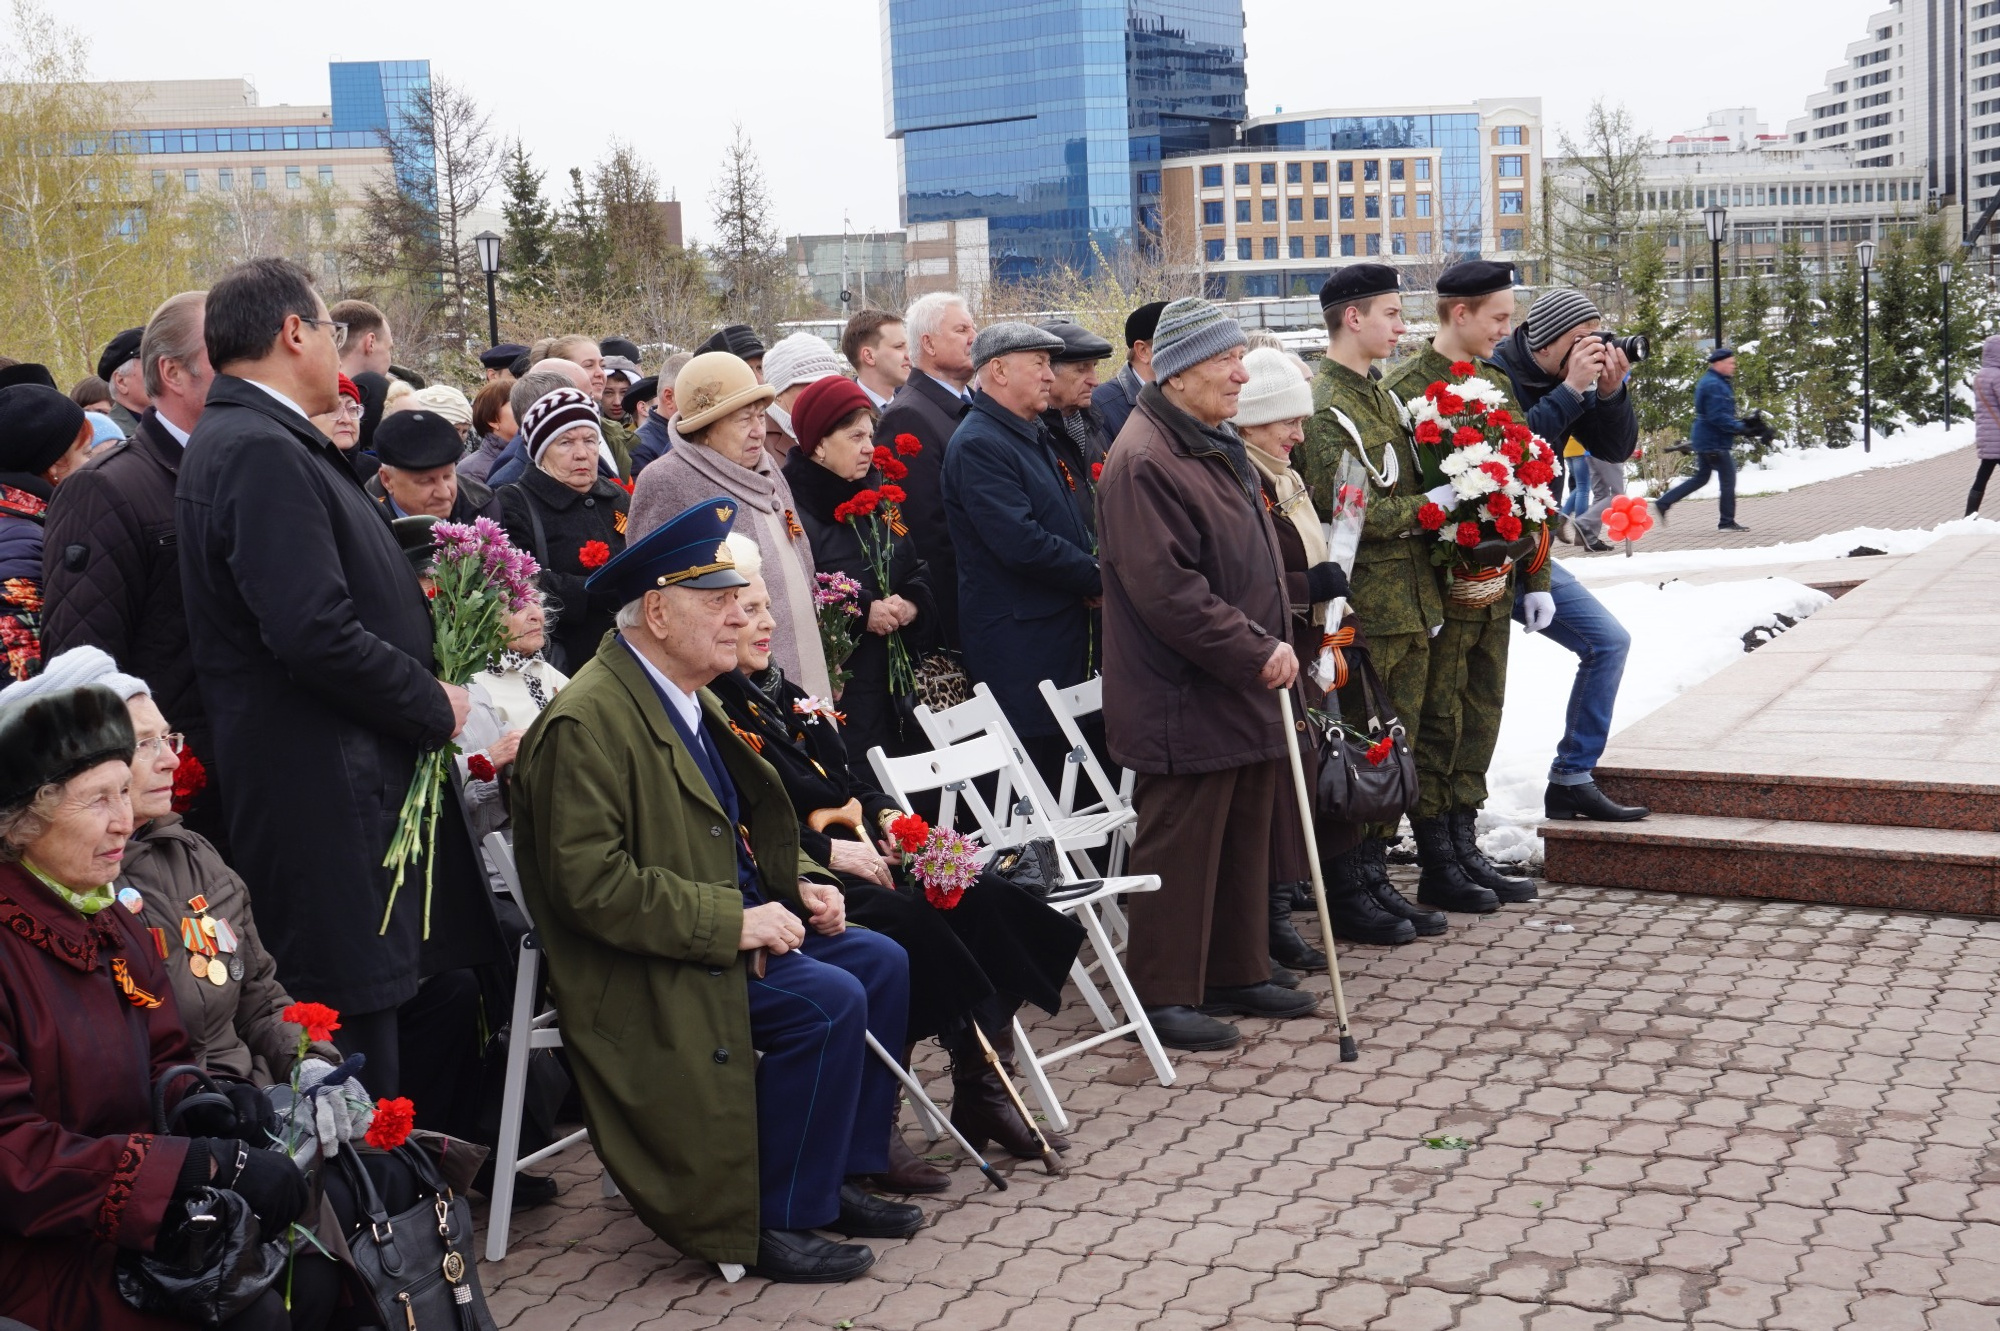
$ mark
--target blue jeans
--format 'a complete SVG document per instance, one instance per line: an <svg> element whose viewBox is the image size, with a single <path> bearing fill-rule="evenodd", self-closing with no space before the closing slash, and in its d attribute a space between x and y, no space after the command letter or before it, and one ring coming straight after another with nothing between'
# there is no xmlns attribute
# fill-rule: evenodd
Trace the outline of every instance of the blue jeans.
<svg viewBox="0 0 2000 1331"><path fill-rule="evenodd" d="M1555 618L1542 634L1579 657L1579 662L1568 705L1565 732L1549 772L1552 785L1581 785L1589 781L1607 743L1611 719L1632 639L1625 629L1578 580L1559 563L1551 564L1551 593L1555 602ZM1518 622L1524 619L1518 592L1513 615Z"/></svg>
<svg viewBox="0 0 2000 1331"><path fill-rule="evenodd" d="M1567 489L1560 506L1560 512L1573 517L1582 516L1591 506L1591 479L1588 454L1580 455L1564 459Z"/></svg>
<svg viewBox="0 0 2000 1331"><path fill-rule="evenodd" d="M1736 469L1732 452L1714 452L1695 452L1697 467L1695 474L1668 490L1658 501L1660 508L1668 507L1703 487L1712 475L1720 478L1719 525L1729 525L1735 521L1736 483Z"/></svg>

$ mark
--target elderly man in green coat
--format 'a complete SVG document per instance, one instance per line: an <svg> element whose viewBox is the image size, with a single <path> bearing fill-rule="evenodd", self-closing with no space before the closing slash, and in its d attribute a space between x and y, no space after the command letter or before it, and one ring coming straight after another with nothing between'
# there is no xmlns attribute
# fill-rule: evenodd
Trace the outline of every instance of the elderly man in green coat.
<svg viewBox="0 0 2000 1331"><path fill-rule="evenodd" d="M846 927L839 889L803 876L826 873L801 855L797 821L776 772L733 732L705 684L735 665L741 585L727 541L735 501L719 497L692 507L632 545L592 576L590 590L617 593L617 629L538 719L521 744L515 780L516 855L528 904L548 959L550 984L594 1144L609 1171L649 1227L686 1255L745 1265L774 1280L818 1282L852 1279L872 1266L872 1251L810 1232L823 1226L851 1237L904 1237L922 1225L922 1211L863 1192L849 1177L884 1172L898 1089L889 1071L866 1054L864 1030L890 1049L902 1048L907 1006L907 956L883 935Z"/></svg>

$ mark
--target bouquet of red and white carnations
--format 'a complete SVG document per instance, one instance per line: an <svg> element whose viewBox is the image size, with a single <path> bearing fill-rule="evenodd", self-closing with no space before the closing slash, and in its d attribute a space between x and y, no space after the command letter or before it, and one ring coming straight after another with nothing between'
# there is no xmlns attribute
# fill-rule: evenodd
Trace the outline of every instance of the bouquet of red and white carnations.
<svg viewBox="0 0 2000 1331"><path fill-rule="evenodd" d="M1439 465L1456 498L1449 507L1428 501L1418 512L1418 524L1440 536L1431 561L1452 568L1451 598L1461 604L1488 605L1505 591L1507 570L1546 540L1547 521L1558 505L1549 486L1555 476L1554 450L1507 410L1505 394L1470 362L1453 363L1449 379L1432 382L1422 395L1409 401L1417 444L1448 450Z"/></svg>

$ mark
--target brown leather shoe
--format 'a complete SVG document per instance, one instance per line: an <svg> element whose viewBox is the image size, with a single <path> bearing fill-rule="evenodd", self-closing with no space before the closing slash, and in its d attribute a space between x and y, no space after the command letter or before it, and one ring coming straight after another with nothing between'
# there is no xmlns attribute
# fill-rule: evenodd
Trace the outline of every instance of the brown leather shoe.
<svg viewBox="0 0 2000 1331"><path fill-rule="evenodd" d="M888 1170L869 1177L869 1183L881 1191L905 1194L931 1194L949 1191L950 1177L914 1153L908 1145L899 1126L891 1133L888 1148Z"/></svg>

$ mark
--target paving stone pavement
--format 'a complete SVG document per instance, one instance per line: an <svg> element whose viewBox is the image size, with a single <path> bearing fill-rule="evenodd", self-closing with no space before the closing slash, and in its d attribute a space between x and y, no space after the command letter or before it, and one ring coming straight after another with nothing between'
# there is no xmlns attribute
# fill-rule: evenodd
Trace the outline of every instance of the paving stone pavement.
<svg viewBox="0 0 2000 1331"><path fill-rule="evenodd" d="M510 1256L480 1268L496 1320L515 1331L693 1331L708 1327L1096 1331L1323 1327L1375 1331L1638 1331L1690 1326L1806 1331L1995 1331L2000 1311L2000 920L1552 887L1540 904L1454 920L1450 935L1396 949L1344 947L1344 977L1362 1060L1341 1065L1329 1022L1247 1022L1240 1050L1177 1056L1178 1084L1162 1089L1123 1042L1073 1059L1057 1079L1076 1124L1066 1178L1020 1163L1001 1194L960 1165L952 1194L920 1200L930 1225L910 1241L878 1242L875 1270L848 1286L731 1285L656 1241L621 1200L603 1201L587 1148L561 1158L561 1202L518 1217ZM946 1090L936 1050L920 1060L928 1085ZM1086 1013L1075 1001L1054 1024L1074 1027Z"/></svg>

